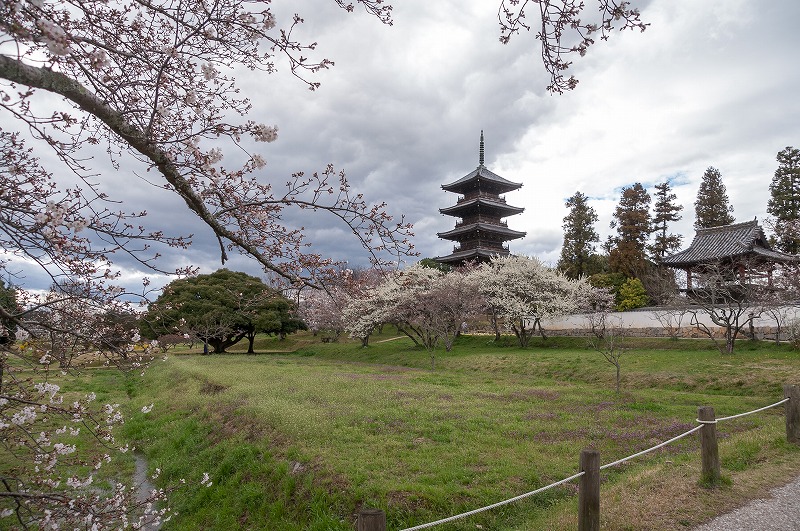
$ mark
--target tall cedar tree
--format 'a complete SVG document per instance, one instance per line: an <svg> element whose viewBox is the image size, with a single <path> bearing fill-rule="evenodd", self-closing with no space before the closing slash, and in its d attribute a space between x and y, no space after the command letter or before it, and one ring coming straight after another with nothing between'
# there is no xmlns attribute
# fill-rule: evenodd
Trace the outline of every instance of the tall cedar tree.
<svg viewBox="0 0 800 531"><path fill-rule="evenodd" d="M776 218L775 225L776 247L782 251L795 254L800 253L800 233L798 233L798 222L800 218L800 150L792 147L787 147L777 154L778 167L775 172L770 187L771 196L768 203L767 211Z"/></svg>
<svg viewBox="0 0 800 531"><path fill-rule="evenodd" d="M610 239L609 264L612 272L620 272L631 278L638 277L647 269L647 263L645 251L646 243L651 232L650 196L641 183L636 183L632 186L623 188L620 201L614 212L615 221L611 222L611 227L617 229L617 236Z"/></svg>
<svg viewBox="0 0 800 531"><path fill-rule="evenodd" d="M587 204L588 198L578 190L574 195L565 201L565 206L570 209L569 214L563 218L564 239L558 268L567 278L574 279L591 274L590 267L592 254L595 250L595 243L599 241L599 236L593 225L598 221L598 217L594 209Z"/></svg>
<svg viewBox="0 0 800 531"><path fill-rule="evenodd" d="M696 228L710 228L732 224L736 218L732 215L733 207L730 203L722 179L721 173L715 167L710 167L704 172L695 203L696 220L694 226Z"/></svg>
<svg viewBox="0 0 800 531"><path fill-rule="evenodd" d="M655 197L654 212L652 223L655 236L654 241L650 248L651 253L654 258L659 261L669 254L676 252L680 248L682 236L668 233L668 224L679 221L682 217L679 213L684 206L675 204L676 196L671 190L669 182L665 182L655 185L656 190Z"/></svg>

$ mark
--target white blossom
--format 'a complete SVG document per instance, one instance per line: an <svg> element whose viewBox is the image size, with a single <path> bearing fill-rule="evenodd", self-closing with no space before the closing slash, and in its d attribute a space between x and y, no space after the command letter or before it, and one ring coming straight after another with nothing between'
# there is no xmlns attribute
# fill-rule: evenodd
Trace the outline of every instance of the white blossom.
<svg viewBox="0 0 800 531"><path fill-rule="evenodd" d="M261 142L272 142L277 139L278 126L268 126L264 124L257 124L253 133L254 140Z"/></svg>
<svg viewBox="0 0 800 531"><path fill-rule="evenodd" d="M209 63L210 64L205 64L201 66L201 71L203 75L206 80L212 80L217 77L217 72L213 65Z"/></svg>
<svg viewBox="0 0 800 531"><path fill-rule="evenodd" d="M224 156L222 150L219 148L213 148L206 154L207 158L208 164L214 164L220 162Z"/></svg>
<svg viewBox="0 0 800 531"><path fill-rule="evenodd" d="M31 422L36 419L37 415L36 411L34 406L26 406L20 411L15 413L12 417L11 422L16 425L23 425L27 423Z"/></svg>
<svg viewBox="0 0 800 531"><path fill-rule="evenodd" d="M254 154L251 159L254 167L260 169L266 166L266 160L261 156L257 154Z"/></svg>
<svg viewBox="0 0 800 531"><path fill-rule="evenodd" d="M265 31L272 30L270 29L274 28L276 24L276 20L274 16L271 12L267 12L265 15L263 25Z"/></svg>

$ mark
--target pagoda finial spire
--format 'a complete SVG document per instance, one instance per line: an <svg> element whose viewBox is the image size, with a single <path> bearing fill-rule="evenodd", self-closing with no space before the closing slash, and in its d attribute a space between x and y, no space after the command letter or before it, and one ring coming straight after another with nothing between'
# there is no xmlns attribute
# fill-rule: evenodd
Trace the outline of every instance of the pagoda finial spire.
<svg viewBox="0 0 800 531"><path fill-rule="evenodd" d="M482 166L484 165L485 146L484 145L484 134L482 129L481 131L480 141L479 154L479 165Z"/></svg>

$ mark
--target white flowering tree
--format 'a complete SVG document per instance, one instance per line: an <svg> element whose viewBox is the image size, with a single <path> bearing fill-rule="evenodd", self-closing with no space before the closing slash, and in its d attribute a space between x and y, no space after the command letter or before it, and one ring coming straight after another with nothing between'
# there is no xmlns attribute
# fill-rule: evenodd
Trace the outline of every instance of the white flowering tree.
<svg viewBox="0 0 800 531"><path fill-rule="evenodd" d="M394 272L364 296L353 299L346 308L347 331L350 336L360 338L364 344L376 326L386 323L392 323L398 326L399 330L413 340L415 344L423 346L428 349L434 348L438 339L429 329L419 326L418 300L436 279L445 273L441 271L416 264L408 268Z"/></svg>
<svg viewBox="0 0 800 531"><path fill-rule="evenodd" d="M345 310L354 299L361 299L369 295L370 291L384 278L377 270L371 270L343 268L335 275L330 276L326 282L323 289L303 289L300 298L300 309L302 318L311 330L315 332L325 332L330 334L330 339L336 340L346 331L348 323L359 317L354 315L346 315ZM361 338L365 345L372 330L370 329L366 335L360 332L356 337Z"/></svg>
<svg viewBox="0 0 800 531"><path fill-rule="evenodd" d="M469 269L457 269L446 273L438 269L424 266L419 263L393 274L363 297L353 299L344 312L348 333L353 337L361 338L363 344L376 326L382 323L393 323L418 345L423 346L430 353L432 368L435 368L435 349L440 341L444 343L445 349L449 352L463 324L482 312L485 307L484 300L478 289L478 278L474 271Z"/></svg>
<svg viewBox="0 0 800 531"><path fill-rule="evenodd" d="M435 278L417 298L415 310L417 315L418 326L427 329L443 343L447 352L451 350L455 339L463 329L467 325L486 312L486 301L479 289L479 277L472 267L455 269Z"/></svg>
<svg viewBox="0 0 800 531"><path fill-rule="evenodd" d="M389 322L388 311L390 307L389 301L382 298L380 293L372 292L349 300L342 313L343 321L343 330L352 338L360 339L363 348L368 346L370 337L377 327Z"/></svg>
<svg viewBox="0 0 800 531"><path fill-rule="evenodd" d="M515 335L522 347L527 346L537 327L541 330L541 320L562 316L578 311L580 304L580 295L585 289L585 280L571 280L552 268L545 267L538 259L521 256L495 257L491 262L482 265L478 273L480 290L491 307L495 309L498 316Z"/></svg>

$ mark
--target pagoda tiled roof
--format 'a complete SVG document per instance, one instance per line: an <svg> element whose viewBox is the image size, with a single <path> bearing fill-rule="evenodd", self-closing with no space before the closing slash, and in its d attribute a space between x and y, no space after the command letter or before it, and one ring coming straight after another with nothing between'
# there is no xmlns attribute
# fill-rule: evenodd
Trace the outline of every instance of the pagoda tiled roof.
<svg viewBox="0 0 800 531"><path fill-rule="evenodd" d="M800 255L793 255L773 250L767 241L763 229L754 218L753 221L711 228L697 229L693 240L688 248L675 254L666 257L661 261L664 265L675 267L685 267L737 258L749 255L770 261L781 262L795 262L800 261Z"/></svg>
<svg viewBox="0 0 800 531"><path fill-rule="evenodd" d="M524 207L517 207L506 204L505 201L498 198L477 197L468 200L462 201L452 206L439 209L440 213L448 215L460 216L459 212L472 209L476 206L483 207L487 207L503 212L503 217L520 213L524 211Z"/></svg>
<svg viewBox="0 0 800 531"><path fill-rule="evenodd" d="M490 259L496 256L507 256L509 251L500 251L496 249L478 248L474 248L472 249L458 251L446 256L434 258L436 261L445 263L454 262L463 262L478 259Z"/></svg>
<svg viewBox="0 0 800 531"><path fill-rule="evenodd" d="M502 225L480 222L475 223L465 224L457 227L449 231L437 233L440 238L448 239L452 239L460 235L471 233L478 230L490 233L498 234L503 236L505 240L515 239L524 237L527 233L514 230Z"/></svg>
<svg viewBox="0 0 800 531"><path fill-rule="evenodd" d="M476 180L484 180L494 184L503 191L508 191L515 190L521 187L522 183L516 183L508 180L490 171L482 163L474 170L460 179L449 184L442 185L442 189L457 193L465 186Z"/></svg>

